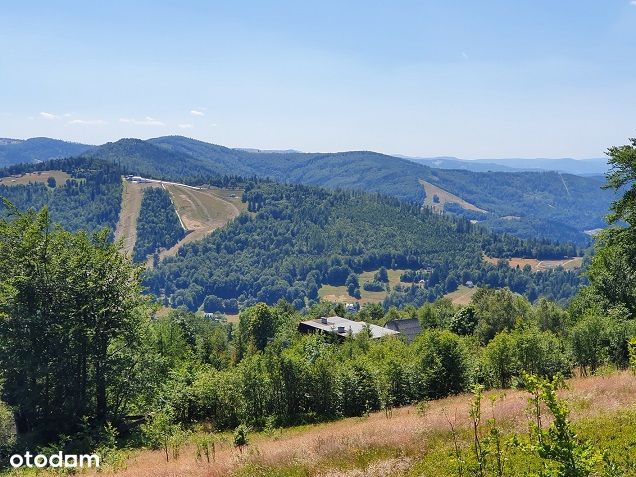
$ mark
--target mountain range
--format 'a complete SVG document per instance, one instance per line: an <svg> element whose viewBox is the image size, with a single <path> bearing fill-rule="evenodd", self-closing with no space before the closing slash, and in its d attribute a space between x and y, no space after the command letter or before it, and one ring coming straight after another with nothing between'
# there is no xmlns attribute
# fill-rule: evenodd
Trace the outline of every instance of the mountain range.
<svg viewBox="0 0 636 477"><path fill-rule="evenodd" d="M554 171L585 176L604 175L608 169L607 159L599 158L583 159L579 160L570 158L516 158L467 160L454 157L439 157L425 158L404 156L398 155L401 157L434 168L468 170L478 172L512 172L535 171Z"/></svg>
<svg viewBox="0 0 636 477"><path fill-rule="evenodd" d="M259 151L229 148L180 136L167 136L146 140L128 138L98 146L89 146L42 138L0 144L0 156L6 161L38 161L62 156L79 155L115 163L130 173L177 181L201 181L212 175L268 178L276 181L374 192L421 204L426 200L429 206L482 223L496 231L508 232L524 238L540 237L561 241L570 241L580 245L588 243L587 231L603 227L605 223L603 218L614 196L612 192L602 189L603 179L597 175L588 177L552 171L502 171L480 172L467 169L441 168L453 164L453 160L446 158L435 167L416 161L369 151L354 151L335 153L304 153L293 151ZM458 161L462 164L476 161Z"/></svg>

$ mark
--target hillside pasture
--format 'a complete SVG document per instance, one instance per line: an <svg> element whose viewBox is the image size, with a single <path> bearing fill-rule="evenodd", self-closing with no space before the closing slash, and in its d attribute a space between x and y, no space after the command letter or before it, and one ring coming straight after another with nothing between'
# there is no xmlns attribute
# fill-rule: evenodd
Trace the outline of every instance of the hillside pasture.
<svg viewBox="0 0 636 477"><path fill-rule="evenodd" d="M514 257L507 260L508 264L512 269L517 267L522 268L529 264L533 272L552 269L559 267L562 267L567 270L573 270L581 268L583 261L583 257L575 257L556 260L542 260ZM495 257L489 257L485 256L484 260L494 265L498 263L500 259Z"/></svg>
<svg viewBox="0 0 636 477"><path fill-rule="evenodd" d="M445 298L449 298L453 304L463 306L467 305L471 302L473 295L477 292L478 288L474 287L470 288L462 285L460 285L456 291L449 293L444 296Z"/></svg>
<svg viewBox="0 0 636 477"><path fill-rule="evenodd" d="M454 426L458 445L468 453L472 442L469 415L471 396L465 394L427 402L423 411L411 406L394 409L390 414L376 412L364 417L343 419L333 422L251 433L249 445L241 452L233 447L230 433L216 433L214 460L196 459L196 447L192 440L181 449L179 458L166 462L161 450L130 451L117 470L104 469L88 471L85 475L116 475L124 477L182 476L289 477L295 476L336 477L402 477L456 475L456 463L453 452L453 436L449 427ZM625 459L625 451L632 452L636 436L636 377L630 372L618 372L610 375L569 379L567 389L560 391L560 395L568 403L574 425L581 438L593 440L595 446L606 448L614 459ZM504 393L495 390L486 392L482 406L488 417L494 415L507 440L512 432L527 436L529 422L527 411L529 394L525 391L508 389ZM530 456L511 447L506 450L508 475L525 475L529 467L538 464ZM492 406L488 403L490 396L498 398Z"/></svg>
<svg viewBox="0 0 636 477"><path fill-rule="evenodd" d="M379 270L366 271L359 274L358 278L360 285L360 289L361 299L356 299L348 294L346 286L323 285L319 290L318 295L323 300L338 303L354 303L358 302L362 305L368 303L380 303L385 299L387 295L386 291L367 291L362 288L364 282L369 281L373 281L375 273ZM404 269L387 269L387 273L389 278L389 285L392 288L399 284L410 287L411 283L400 282L400 275L407 270Z"/></svg>
<svg viewBox="0 0 636 477"><path fill-rule="evenodd" d="M144 188L159 187L159 183L134 183L124 180L123 181L122 204L119 219L115 231L115 240L123 240L123 250L127 255L132 256L136 241L137 235L137 223L140 212Z"/></svg>
<svg viewBox="0 0 636 477"><path fill-rule="evenodd" d="M487 213L487 211L478 207L451 193L429 182L420 179L419 182L424 189L426 197L425 196L424 205L439 213L444 212L444 205L447 203L454 203L466 210L483 213ZM437 202L433 199L436 197L439 199Z"/></svg>
<svg viewBox="0 0 636 477"><path fill-rule="evenodd" d="M46 185L49 177L53 177L56 181L57 187L64 185L67 179L73 179L67 172L56 170L52 170L48 171L41 171L26 173L18 175L14 175L0 178L0 184L8 186L19 185L27 185L31 183L42 183Z"/></svg>
<svg viewBox="0 0 636 477"><path fill-rule="evenodd" d="M180 241L169 249L159 252L160 259L175 255L183 245L203 238L217 229L223 226L238 216L243 207L239 191L220 189L196 189L174 184L161 184L169 192L175 205L178 216L189 233Z"/></svg>

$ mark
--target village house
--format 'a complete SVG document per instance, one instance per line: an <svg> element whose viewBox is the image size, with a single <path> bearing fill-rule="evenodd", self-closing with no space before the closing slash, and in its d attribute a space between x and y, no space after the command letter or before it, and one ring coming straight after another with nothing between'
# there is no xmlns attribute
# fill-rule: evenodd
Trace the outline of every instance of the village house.
<svg viewBox="0 0 636 477"><path fill-rule="evenodd" d="M350 334L355 336L366 328L367 326L371 334L371 338L375 339L400 334L396 331L392 330L364 322L350 320L337 316L325 317L304 321L300 323L298 328L301 333L317 333L334 335L342 339Z"/></svg>

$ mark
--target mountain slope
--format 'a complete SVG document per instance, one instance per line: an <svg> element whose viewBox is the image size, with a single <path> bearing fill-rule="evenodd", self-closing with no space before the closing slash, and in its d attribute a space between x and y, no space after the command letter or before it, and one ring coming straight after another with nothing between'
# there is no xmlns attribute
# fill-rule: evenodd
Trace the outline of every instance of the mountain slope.
<svg viewBox="0 0 636 477"><path fill-rule="evenodd" d="M603 182L599 177L584 177L554 172L480 172L437 169L403 159L365 151L322 154L316 153L254 153L226 148L182 137L173 136L153 139L149 142L171 151L178 151L213 163L223 170L246 176L270 177L282 181L332 187L356 189L392 195L404 200L423 203L424 191L418 181L422 179L490 213L476 215L459 207L447 206L446 210L482 221L495 230L511 232L523 237L546 237L554 240L573 241L580 244L587 243L586 230L603 227L605 223L603 219L614 196L611 192L600 189Z"/></svg>
<svg viewBox="0 0 636 477"><path fill-rule="evenodd" d="M317 300L319 286L326 284L337 286L349 285L354 293L357 286L350 276L382 267L417 270L426 275L426 287L393 288L387 303L398 305L424 303L456 289L458 283L468 280L488 286L509 286L519 293L526 293L533 298L545 293L556 299L567 298L579 284L577 274L554 269L541 275L487 263L482 258L482 252L514 253L534 247L503 237L486 234L483 229L474 227L466 220L442 216L392 198L350 191L334 191L310 186L260 182L245 189L244 198L252 215L245 214L202 240L184 246L175 257L167 258L147 277L147 285L152 292L174 306L185 306L192 310L219 311L235 313L239 306L248 306L258 301L272 304L283 298L300 309L310 300ZM546 249L546 253L557 252L553 246Z"/></svg>
<svg viewBox="0 0 636 477"><path fill-rule="evenodd" d="M166 179L179 180L201 174L209 176L222 173L220 168L210 161L199 159L191 155L172 151L158 147L149 142L137 139L127 138L114 142L105 144L87 152L84 156L114 163L121 167L125 172L138 175L142 175L159 179Z"/></svg>
<svg viewBox="0 0 636 477"><path fill-rule="evenodd" d="M443 208L449 212L482 222L495 230L510 232L522 237L540 237L583 244L590 242L584 231L603 227L605 223L603 219L614 196L610 191L601 190L602 177L584 177L554 172L482 172L434 168L408 160L368 151L328 153L270 152L232 149L179 136L166 136L143 141L136 139L125 139L97 147L85 153L85 157L99 158L118 164L129 173L182 182L186 180L203 184L212 176L236 176L269 178L283 182L315 185L332 188L345 188L386 194L411 202L424 203L425 192L419 180L423 180L461 199L460 204L447 201ZM476 208L486 210L486 215L461 208L461 201L466 201Z"/></svg>
<svg viewBox="0 0 636 477"><path fill-rule="evenodd" d="M487 159L467 160L451 157L420 158L403 156L399 156L430 167L445 169L451 169L468 170L476 172L502 172L553 171L586 176L597 175L603 175L608 169L607 160L600 158L577 160L569 158L549 159L518 159L514 158L506 159Z"/></svg>
<svg viewBox="0 0 636 477"><path fill-rule="evenodd" d="M24 140L8 139L0 139L0 167L4 167L16 164L36 162L79 155L92 148L93 146L41 137Z"/></svg>

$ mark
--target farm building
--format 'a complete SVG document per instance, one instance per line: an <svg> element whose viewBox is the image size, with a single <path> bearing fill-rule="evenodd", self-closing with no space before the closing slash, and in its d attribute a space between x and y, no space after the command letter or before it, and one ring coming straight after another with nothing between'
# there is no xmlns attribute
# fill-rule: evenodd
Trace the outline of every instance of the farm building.
<svg viewBox="0 0 636 477"><path fill-rule="evenodd" d="M381 338L386 336L399 335L397 331L392 330L375 325L363 322L350 320L337 316L323 317L316 319L304 321L300 323L298 328L301 333L313 333L330 334L345 338L350 332L353 336L359 333L368 325L372 338Z"/></svg>
<svg viewBox="0 0 636 477"><path fill-rule="evenodd" d="M394 319L389 321L385 324L385 328L391 330L396 331L405 336L408 342L412 342L416 337L422 330L420 322L417 318L413 318L409 319L400 319L398 320Z"/></svg>

